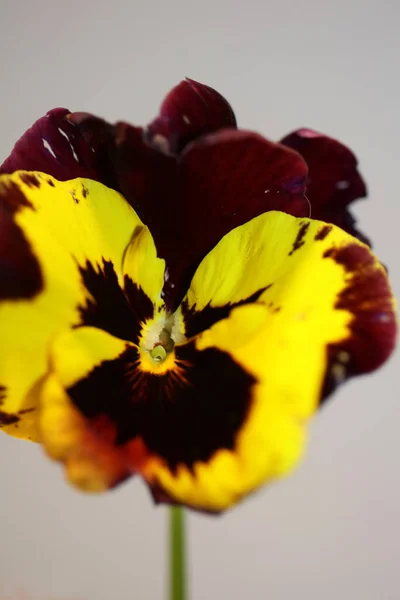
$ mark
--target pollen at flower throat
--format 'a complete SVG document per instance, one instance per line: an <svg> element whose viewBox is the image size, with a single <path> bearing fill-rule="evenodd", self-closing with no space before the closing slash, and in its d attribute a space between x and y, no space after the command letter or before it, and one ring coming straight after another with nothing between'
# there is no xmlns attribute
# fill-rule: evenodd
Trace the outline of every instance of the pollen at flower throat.
<svg viewBox="0 0 400 600"><path fill-rule="evenodd" d="M175 345L187 341L183 331L184 328L179 310L172 314L161 313L157 319L144 324L142 332L142 337L140 345L142 349L150 356L152 363L159 364L164 363L173 352Z"/></svg>
<svg viewBox="0 0 400 600"><path fill-rule="evenodd" d="M162 363L172 351L174 347L175 343L171 336L171 332L164 328L161 330L159 342L156 343L150 353L151 358L157 363Z"/></svg>

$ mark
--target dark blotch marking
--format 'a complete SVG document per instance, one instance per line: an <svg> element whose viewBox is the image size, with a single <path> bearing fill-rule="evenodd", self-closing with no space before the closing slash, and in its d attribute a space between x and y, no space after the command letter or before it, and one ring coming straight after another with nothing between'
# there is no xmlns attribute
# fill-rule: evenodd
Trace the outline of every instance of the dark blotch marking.
<svg viewBox="0 0 400 600"><path fill-rule="evenodd" d="M24 195L18 185L12 182L8 182L0 186L0 300L15 299L29 299L37 295L43 289L43 280L40 266L22 230L15 222L15 214L22 208L34 208L30 201Z"/></svg>
<svg viewBox="0 0 400 600"><path fill-rule="evenodd" d="M51 187L55 187L55 186L54 182L50 179L48 179L47 182Z"/></svg>
<svg viewBox="0 0 400 600"><path fill-rule="evenodd" d="M337 249L333 247L329 248L323 253L323 258L334 258L337 251Z"/></svg>
<svg viewBox="0 0 400 600"><path fill-rule="evenodd" d="M124 292L132 315L139 323L154 318L154 306L151 300L136 283L133 282L129 276L125 275L124 280ZM162 307L160 307L160 312L162 311Z"/></svg>
<svg viewBox="0 0 400 600"><path fill-rule="evenodd" d="M186 301L182 303L182 313L184 318L186 333L186 337L192 337L210 328L212 325L221 320L228 317L230 313L234 308L244 305L257 302L260 297L266 290L270 288L273 284L267 286L258 290L247 298L235 303L229 303L223 306L213 307L208 303L205 308L200 311L196 310L196 304L190 309Z"/></svg>
<svg viewBox="0 0 400 600"><path fill-rule="evenodd" d="M27 409L22 409L18 411L18 415L23 415L28 414L35 411L35 408L25 408Z"/></svg>
<svg viewBox="0 0 400 600"><path fill-rule="evenodd" d="M0 191L0 300L17 299L31 299L41 292L43 288L43 279L40 266L33 252L29 243L26 239L22 230L15 222L13 213L2 204L3 196L4 191Z"/></svg>
<svg viewBox="0 0 400 600"><path fill-rule="evenodd" d="M40 181L37 177L37 176L31 173L27 172L24 172L20 174L20 179L29 187L34 188L32 187L40 188Z"/></svg>
<svg viewBox="0 0 400 600"><path fill-rule="evenodd" d="M86 198L89 192L89 189L87 188L83 185L82 186L82 194L83 198Z"/></svg>
<svg viewBox="0 0 400 600"><path fill-rule="evenodd" d="M138 437L142 439L149 451L163 457L173 471L182 463L191 468L198 461L207 462L218 449L234 450L237 435L246 419L251 403L252 387L256 381L225 353L213 348L197 351L194 344L190 343L176 348L176 361L183 371L182 377L176 369L163 375L157 375L140 371L137 350L129 347L117 360L104 362L76 385L68 389L68 393L79 410L90 420L104 415L115 425L117 444L122 445Z"/></svg>
<svg viewBox="0 0 400 600"><path fill-rule="evenodd" d="M314 239L317 241L321 241L325 239L327 236L332 230L332 226L330 225L325 225L317 232Z"/></svg>
<svg viewBox="0 0 400 600"><path fill-rule="evenodd" d="M333 392L339 383L348 377L372 371L379 367L388 357L394 348L396 337L396 318L392 305L390 288L384 272L376 266L373 258L367 248L352 244L346 246L327 250L324 255L342 265L348 275L348 283L339 295L335 305L336 309L349 311L354 316L349 325L349 336L343 340L327 346L327 367L322 392L322 401ZM335 375L335 366L340 364L344 377L340 381ZM343 352L346 357L345 362L341 359Z"/></svg>
<svg viewBox="0 0 400 600"><path fill-rule="evenodd" d="M289 252L289 256L290 256L296 251L302 247L305 243L304 239L309 228L310 224L309 222L304 222L302 223L301 223L296 237L293 244L291 251Z"/></svg>
<svg viewBox="0 0 400 600"><path fill-rule="evenodd" d="M0 186L0 201L3 208L7 209L12 214L16 213L20 208L28 207L35 210L33 205L27 198L23 193L20 188L16 183L12 182L8 182Z"/></svg>
<svg viewBox="0 0 400 600"><path fill-rule="evenodd" d="M0 410L0 427L1 427L18 423L19 419L19 417L18 416L14 414L10 414Z"/></svg>
<svg viewBox="0 0 400 600"><path fill-rule="evenodd" d="M281 307L280 306L276 306L275 307L274 302L270 301L267 305L269 309L270 309L272 313L277 313L281 311Z"/></svg>
<svg viewBox="0 0 400 600"><path fill-rule="evenodd" d="M119 338L138 343L142 322L154 317L154 310L153 303L144 293L129 277L125 275L124 291L120 286L112 263L103 259L102 266L96 269L88 260L85 267L79 267L83 283L93 299L88 299L86 305L79 308L81 319L80 325L92 326L102 329Z"/></svg>

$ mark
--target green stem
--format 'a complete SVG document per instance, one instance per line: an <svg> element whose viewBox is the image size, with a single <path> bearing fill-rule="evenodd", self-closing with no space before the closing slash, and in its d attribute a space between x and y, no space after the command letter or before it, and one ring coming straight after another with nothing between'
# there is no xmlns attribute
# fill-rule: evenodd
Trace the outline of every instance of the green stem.
<svg viewBox="0 0 400 600"><path fill-rule="evenodd" d="M170 529L169 533L170 537L170 600L186 600L186 567L185 544L185 531L184 510L180 507L171 506L170 511Z"/></svg>

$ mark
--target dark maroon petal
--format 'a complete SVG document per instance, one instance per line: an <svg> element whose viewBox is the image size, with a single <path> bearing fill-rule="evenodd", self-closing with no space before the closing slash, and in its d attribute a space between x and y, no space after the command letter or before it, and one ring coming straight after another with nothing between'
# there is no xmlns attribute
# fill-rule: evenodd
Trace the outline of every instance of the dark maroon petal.
<svg viewBox="0 0 400 600"><path fill-rule="evenodd" d="M110 160L119 189L154 235L154 231L167 230L168 220L173 221L173 214L178 209L177 199L177 162L175 158L164 155L148 145L144 140L142 128L132 126L125 123L118 123L114 129L114 143L109 149Z"/></svg>
<svg viewBox="0 0 400 600"><path fill-rule="evenodd" d="M300 155L251 132L231 130L225 130L206 137L189 148L184 154L180 163L180 209L176 212L174 225L179 235L179 246L163 247L164 254L168 256L167 262L170 277L166 283L165 292L171 292L169 284L181 280L184 287L188 285L194 272L204 255L212 249L222 237L234 228L267 211L280 210L296 216L309 216L309 205L304 196L304 187L308 169Z"/></svg>
<svg viewBox="0 0 400 600"><path fill-rule="evenodd" d="M166 260L168 271L164 292L167 305L172 308L181 299L192 276L200 261L227 232L268 210L282 210L296 216L309 216L309 205L303 194L307 168L304 161L299 154L281 145L270 142L257 134L234 130L226 130L206 136L189 147L179 159L160 153L143 142L141 129L121 123L115 129L116 143L110 156L121 192L149 227L154 238L159 256Z"/></svg>
<svg viewBox="0 0 400 600"><path fill-rule="evenodd" d="M309 216L309 205L303 194L307 168L300 155L282 146L268 141L255 133L233 130L225 130L210 135L188 148L178 163L178 172L176 196L167 200L171 212L166 218L167 229L162 221L158 221L152 230L158 250L167 261L168 275L164 290L167 303L170 298L180 299L200 261L218 242L222 237L234 228L269 210L282 210L296 216Z"/></svg>
<svg viewBox="0 0 400 600"><path fill-rule="evenodd" d="M90 128L90 132L87 131L88 127L82 131L73 120L73 116L67 109L57 108L52 110L33 124L16 143L10 155L0 167L0 174L8 174L18 170L39 171L49 174L59 180L66 180L78 177L84 177L95 179L108 185L112 185L109 172L104 160L104 149L113 129L101 119L86 116L86 122ZM79 122L81 115L77 113L76 121Z"/></svg>
<svg viewBox="0 0 400 600"><path fill-rule="evenodd" d="M369 243L366 237L356 229L355 219L348 210L348 205L355 200L366 196L366 186L357 169L357 160L353 153L345 146L336 140L310 129L302 128L282 138L281 143L299 152L307 162L309 169L309 176L307 184L307 196L310 201L312 218L318 219L335 224L366 243Z"/></svg>
<svg viewBox="0 0 400 600"><path fill-rule="evenodd" d="M236 120L233 110L225 98L212 88L190 79L186 79L173 88L162 103L158 117L147 127L146 138L154 147L163 152L174 155L179 154L187 144L205 134L214 132L223 128L236 128Z"/></svg>

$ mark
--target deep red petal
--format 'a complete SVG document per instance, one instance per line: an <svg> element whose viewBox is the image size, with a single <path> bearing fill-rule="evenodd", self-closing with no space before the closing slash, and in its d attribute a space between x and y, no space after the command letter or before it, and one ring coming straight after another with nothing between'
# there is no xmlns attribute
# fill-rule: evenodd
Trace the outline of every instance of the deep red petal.
<svg viewBox="0 0 400 600"><path fill-rule="evenodd" d="M204 137L185 151L179 160L156 151L144 143L140 129L121 123L116 126L116 143L112 151L112 162L120 190L152 232L159 255L166 260L168 270L164 292L167 304L172 308L182 297L192 276L200 261L226 233L267 210L282 210L296 216L309 216L309 205L303 194L308 169L300 155L278 144L273 143L254 133L234 130L224 130Z"/></svg>
<svg viewBox="0 0 400 600"><path fill-rule="evenodd" d="M99 147L104 145L104 138L108 132L109 127L103 120L93 118L92 128L97 127L95 139L86 139L78 126L74 123L68 110L63 108L57 108L50 111L31 126L16 143L10 155L0 167L0 173L5 174L11 173L17 170L35 170L45 172L60 180L66 180L78 177L88 177L110 185L107 170L104 166L98 153Z"/></svg>
<svg viewBox="0 0 400 600"><path fill-rule="evenodd" d="M310 201L312 218L332 223L339 226L365 243L369 243L366 237L356 229L355 219L349 211L348 205L355 200L365 197L367 193L365 184L357 169L357 160L351 150L336 140L310 129L303 128L291 133L282 139L281 143L295 150L301 154L309 166L309 176L307 184L307 196Z"/></svg>
<svg viewBox="0 0 400 600"><path fill-rule="evenodd" d="M273 143L254 133L234 130L224 130L205 137L187 149L178 165L179 170L177 195L171 202L173 212L168 222L170 231L166 232L160 221L158 230L153 230L157 247L167 262L169 276L164 289L167 301L170 297L178 298L183 293L200 261L224 235L234 228L268 210L281 210L297 216L309 216L309 205L304 196L304 185L308 170L301 156L278 144Z"/></svg>
<svg viewBox="0 0 400 600"><path fill-rule="evenodd" d="M111 163L119 189L154 235L154 231L163 231L167 234L169 219L173 220L173 215L177 207L176 201L177 195L177 162L175 158L167 156L157 151L146 143L143 138L143 129L124 123L118 123L114 129L114 142L109 149L109 154Z"/></svg>
<svg viewBox="0 0 400 600"><path fill-rule="evenodd" d="M67 180L79 177L91 178L119 191L125 196L148 226L160 229L157 223L166 224L165 217L173 214L176 183L176 159L165 155L157 151L145 142L142 128L120 123L114 126L88 113L71 113L66 109L57 108L50 111L23 134L8 157L0 168L0 173L11 173L17 170L36 170L44 172L60 180Z"/></svg>
<svg viewBox="0 0 400 600"><path fill-rule="evenodd" d="M236 120L233 110L225 98L212 88L190 79L186 79L171 90L162 103L159 114L156 119L151 122L146 131L146 137L151 144L162 152L175 155L180 153L186 145L203 135L217 131L223 128L236 128Z"/></svg>

